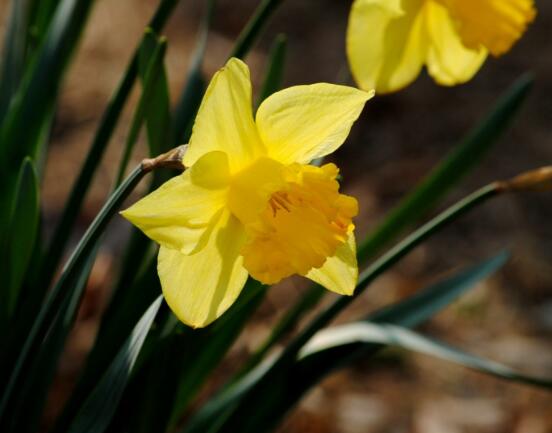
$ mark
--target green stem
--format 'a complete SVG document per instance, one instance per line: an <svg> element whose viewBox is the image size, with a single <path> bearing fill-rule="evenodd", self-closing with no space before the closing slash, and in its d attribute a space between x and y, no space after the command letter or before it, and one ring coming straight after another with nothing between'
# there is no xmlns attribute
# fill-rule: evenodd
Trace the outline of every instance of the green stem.
<svg viewBox="0 0 552 433"><path fill-rule="evenodd" d="M59 307L70 293L71 283L79 273L106 227L123 202L147 172L140 164L114 192L109 198L80 241L62 271L60 278L48 295L27 337L15 364L8 383L4 390L0 406L0 420L3 416L11 395L15 388L21 375L32 357L37 351L58 311Z"/></svg>

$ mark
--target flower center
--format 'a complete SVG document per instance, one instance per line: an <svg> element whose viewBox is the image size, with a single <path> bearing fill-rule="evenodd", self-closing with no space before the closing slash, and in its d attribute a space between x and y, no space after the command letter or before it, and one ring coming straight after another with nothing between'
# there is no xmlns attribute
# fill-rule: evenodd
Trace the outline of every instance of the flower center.
<svg viewBox="0 0 552 433"><path fill-rule="evenodd" d="M280 210L284 210L288 212L291 212L292 203L287 193L288 192L280 191L273 194L272 195L269 200L269 205L272 210L273 217L276 217L276 213Z"/></svg>
<svg viewBox="0 0 552 433"><path fill-rule="evenodd" d="M339 169L333 164L327 164L321 167L307 165L294 164L282 167L267 184L252 183L249 187L265 195L260 206L261 201L257 201L258 211L253 219L250 212L241 212L242 218L235 213L245 226L247 232L248 240L242 251L245 267L254 278L266 284L273 284L288 276L295 274L306 275L311 269L321 267L328 257L333 256L337 248L346 241L349 233L353 228L352 219L359 212L356 199L339 193L339 185L336 179ZM235 191L233 208L237 207L236 194L242 197L252 197L243 191L239 194ZM249 199L243 206L250 207L255 200ZM265 167L263 173L268 174L268 166L264 163Z"/></svg>
<svg viewBox="0 0 552 433"><path fill-rule="evenodd" d="M473 49L477 49L484 45L494 56L499 56L507 52L522 35L531 21L535 18L536 12L532 0L436 0L448 9L451 17L455 20L464 45Z"/></svg>

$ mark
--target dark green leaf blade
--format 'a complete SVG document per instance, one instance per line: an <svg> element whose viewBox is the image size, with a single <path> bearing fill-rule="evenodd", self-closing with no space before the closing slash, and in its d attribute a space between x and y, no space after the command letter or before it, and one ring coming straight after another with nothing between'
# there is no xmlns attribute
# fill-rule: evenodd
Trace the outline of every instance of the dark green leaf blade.
<svg viewBox="0 0 552 433"><path fill-rule="evenodd" d="M257 8L245 27L238 37L230 57L236 57L242 59L249 53L260 34L265 27L269 19L284 0L262 0L260 4Z"/></svg>
<svg viewBox="0 0 552 433"><path fill-rule="evenodd" d="M407 328L385 323L373 323L365 321L326 329L317 334L303 349L300 354L300 359L317 356L324 351L359 344L372 346L373 344L404 349L439 358L482 373L506 380L542 387L546 389L552 389L552 380L525 375L505 365L473 355L439 341L420 334Z"/></svg>
<svg viewBox="0 0 552 433"><path fill-rule="evenodd" d="M130 377L133 367L154 319L163 299L160 295L151 305L134 328L131 334L94 390L87 399L68 429L68 433L102 433L108 426L116 409L119 400Z"/></svg>
<svg viewBox="0 0 552 433"><path fill-rule="evenodd" d="M145 110L145 116L149 150L149 155L153 157L169 150L171 146L169 142L169 133L171 126L170 99L167 78L167 74L164 65L157 65L158 71L148 69L156 63L152 63L157 55L156 52L159 46L164 44L164 38L159 37L153 30L147 29L140 51L139 58L139 73L143 89L143 95L149 95ZM148 85L152 86L152 90L147 90ZM148 77L148 73L152 75Z"/></svg>
<svg viewBox="0 0 552 433"><path fill-rule="evenodd" d="M174 112L174 120L171 133L170 141L172 148L188 142L195 117L201 103L207 84L202 72L202 65L206 50L207 41L214 14L216 4L216 0L209 0L202 18L195 49L191 59L189 72L188 71L186 84L181 94Z"/></svg>
<svg viewBox="0 0 552 433"><path fill-rule="evenodd" d="M447 193L475 167L510 126L522 107L532 87L533 81L532 76L524 75L517 80L499 99L489 112L446 157L420 184L395 207L364 241L359 243L358 254L360 263L370 259L377 254L406 228L414 223L437 204Z"/></svg>
<svg viewBox="0 0 552 433"><path fill-rule="evenodd" d="M103 116L85 160L71 191L49 246L43 260L41 268L38 274L43 285L47 288L50 284L63 256L74 225L90 185L121 115L124 106L129 96L138 75L138 55L140 43L133 55L117 88ZM162 29L180 0L161 0L149 25L153 32L158 32Z"/></svg>
<svg viewBox="0 0 552 433"><path fill-rule="evenodd" d="M177 392L171 419L173 425L177 422L179 417L191 401L210 374L220 362L222 358L239 335L253 313L263 300L268 287L262 285L253 279L249 279L242 293L230 310L202 334L195 337L197 351L195 355L183 361L188 368L180 370Z"/></svg>
<svg viewBox="0 0 552 433"><path fill-rule="evenodd" d="M75 288L74 284L98 244L100 238L111 219L122 203L146 173L140 164L125 181L110 197L92 223L78 244L63 270L59 280L49 293L39 313L33 320L31 330L22 341L16 341L17 345L14 349L16 359L13 365L8 368L9 376L6 381L6 385L0 398L0 425L4 420L14 393L18 391L18 383L23 380L25 372L40 349L52 321L61 312L60 308Z"/></svg>
<svg viewBox="0 0 552 433"><path fill-rule="evenodd" d="M149 60L145 67L142 89L142 93L132 119L130 129L126 140L115 183L116 186L120 184L124 178L127 167L133 150L137 142L141 127L150 109L150 103L157 98L156 92L161 88L157 85L161 83L162 78L166 78L163 64L167 43L164 38L152 41L150 38L154 37L151 30L147 30L144 39L144 45L149 45L150 42L155 44ZM153 139L156 140L157 136ZM149 131L152 131L150 127Z"/></svg>
<svg viewBox="0 0 552 433"><path fill-rule="evenodd" d="M4 47L0 75L0 125L5 114L8 110L10 103L19 86L21 78L24 73L28 32L28 25L31 9L32 0L11 0L11 11L8 23L8 27L4 36Z"/></svg>
<svg viewBox="0 0 552 433"><path fill-rule="evenodd" d="M74 400L78 401L83 395L84 391L92 386L98 374L98 369L105 365L120 344L127 330L135 322L140 306L161 291L156 271L156 250L149 239L137 230L133 230L123 259L120 273L107 309L102 319L97 337L84 372L76 389ZM201 70L209 28L215 4L215 0L209 0L200 28L198 42L193 56L186 86L172 118L170 140L160 143L161 148L172 147L185 141L186 131L191 130L191 125L200 102L206 85ZM152 24L152 31L147 33L140 50L140 75L143 81L146 71L146 63L158 42ZM73 400L66 408L56 430L65 431L64 421L74 409ZM156 172L149 188L150 191L159 186L166 177L167 173ZM150 151L154 152L153 137L150 136ZM146 116L147 123L149 115L147 111ZM146 123L149 129L151 124Z"/></svg>
<svg viewBox="0 0 552 433"><path fill-rule="evenodd" d="M280 89L282 85L284 73L287 50L287 40L285 35L281 34L275 38L269 54L264 80L259 96L257 105L259 105L268 97Z"/></svg>
<svg viewBox="0 0 552 433"><path fill-rule="evenodd" d="M333 351L321 352L320 356L287 363L273 369L277 358L267 360L224 391L202 408L191 420L184 432L188 433L211 432L230 432L237 428L243 433L269 431L301 397L307 390L330 372L345 365L353 360L378 350L381 346L374 345L369 348L361 345L352 346ZM380 320L404 326L418 326L449 304L479 281L487 277L504 264L507 255L502 253L497 256L455 275L420 292L414 296L373 314L367 318L378 323ZM222 423L215 428L209 430L214 418L224 419ZM255 400L255 413L251 414L250 408ZM260 395L270 396L270 399L260 398Z"/></svg>
<svg viewBox="0 0 552 433"><path fill-rule="evenodd" d="M36 356L32 359L32 363L26 373L16 397L12 403L13 409L10 410L10 420L11 430L18 433L31 433L37 431L50 388L56 372L58 362L64 348L67 337L72 329L78 313L78 307L84 294L90 273L95 260L95 252L83 267L74 284L74 290L60 307L60 313L53 319L48 332Z"/></svg>
<svg viewBox="0 0 552 433"><path fill-rule="evenodd" d="M16 186L16 193L11 214L7 242L7 252L6 259L1 266L7 266L2 273L6 278L7 283L1 290L3 299L0 303L4 319L6 324L14 311L22 284L31 258L36 241L40 216L39 197L39 187L37 173L30 158L25 158L20 169Z"/></svg>
<svg viewBox="0 0 552 433"><path fill-rule="evenodd" d="M489 277L505 264L509 257L508 253L503 252L477 265L456 274L392 306L380 310L369 315L366 320L381 323L392 323L403 326L410 327L416 326L427 320L453 302L461 295L479 282Z"/></svg>
<svg viewBox="0 0 552 433"><path fill-rule="evenodd" d="M25 156L29 155L34 158L41 151L37 147L44 122L50 119L50 109L53 105L57 97L59 88L68 64L79 40L93 2L92 0L62 0L58 5L48 32L34 62L28 69L12 105L3 122L0 132L0 165L3 177L8 177L14 163L18 164Z"/></svg>
<svg viewBox="0 0 552 433"><path fill-rule="evenodd" d="M420 184L394 207L381 223L359 244L358 253L359 263L364 262L380 254L382 249L395 239L408 227L412 225L438 204L457 183L462 180L489 151L512 122L530 92L532 85L532 78L526 75L518 79L503 95L485 117L432 171ZM247 369L259 362L262 358L281 337L292 329L309 309L323 298L327 292L323 288L314 284L303 296L292 310L284 317L268 340L263 345L250 361Z"/></svg>

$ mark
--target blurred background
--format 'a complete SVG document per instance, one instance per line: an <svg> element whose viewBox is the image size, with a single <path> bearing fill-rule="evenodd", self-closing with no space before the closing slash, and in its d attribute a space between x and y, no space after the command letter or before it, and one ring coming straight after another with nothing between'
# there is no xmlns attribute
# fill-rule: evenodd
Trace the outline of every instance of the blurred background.
<svg viewBox="0 0 552 433"><path fill-rule="evenodd" d="M552 58L551 54L552 2L537 2L539 16L523 39L502 59L489 59L480 73L468 84L453 88L437 87L424 73L415 84L400 93L371 99L345 145L331 158L341 167L344 191L359 198L361 212L356 221L361 238L448 152L487 111L503 91L524 72L531 71L535 77L534 90L520 117L478 168L455 189L444 205L449 204L483 184L552 162ZM339 319L344 322L364 315L375 308L408 295L452 271L507 248L512 254L510 262L496 277L485 282L425 326L423 331L475 353L537 375L552 376L552 193L504 197L475 210L405 258L394 270L383 277ZM373 360L333 374L307 396L279 429L284 433L464 433L543 433L552 432L552 395L524 386L501 382L434 359L388 350ZM55 122L42 195L46 231L53 229L62 206L89 147L95 128L156 4L155 0L97 0L77 55L66 79ZM284 2L248 61L257 90L264 70L264 60L277 33L286 33L289 42L285 86L318 82L350 83L344 50L345 33L350 0L307 0ZM95 335L97 320L109 297L110 283L117 268L120 240L127 236L131 227L119 217L112 225L94 269L80 315L49 400L49 418L58 412L70 390ZM206 397L236 371L250 353L268 334L272 326L306 287L299 278L274 288L203 393ZM178 95L185 79L205 1L183 0L165 32L169 42L167 66L173 98ZM259 1L255 0L219 0L203 69L208 77L223 64L236 37ZM138 93L137 89L105 158L79 223L83 232L101 206L112 184ZM1 27L5 25L8 1L0 0ZM136 164L145 155L134 154Z"/></svg>

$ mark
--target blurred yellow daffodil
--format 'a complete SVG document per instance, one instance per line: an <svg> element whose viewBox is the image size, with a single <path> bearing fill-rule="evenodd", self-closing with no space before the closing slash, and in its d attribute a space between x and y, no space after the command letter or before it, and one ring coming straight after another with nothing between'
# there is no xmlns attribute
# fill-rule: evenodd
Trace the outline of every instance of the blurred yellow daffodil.
<svg viewBox="0 0 552 433"><path fill-rule="evenodd" d="M393 92L406 86L416 79L424 65L437 83L449 86L463 83L471 79L480 68L488 54L499 56L507 52L522 35L536 14L533 0L355 0L350 13L347 35L347 53L352 73L360 88L375 89L379 93Z"/></svg>
<svg viewBox="0 0 552 433"><path fill-rule="evenodd" d="M353 88L323 83L292 87L276 93L264 100L253 119L249 69L243 62L233 57L213 78L202 101L183 162L188 169L169 181L121 214L159 244L158 271L164 295L169 306L183 322L194 327L206 326L226 311L236 300L249 274L262 283L273 284L293 274L303 275L340 294L353 294L358 275L352 219L359 212L356 199L339 193L338 168L332 163L319 167L308 165L310 161L333 152L343 143L366 102L373 94Z"/></svg>

